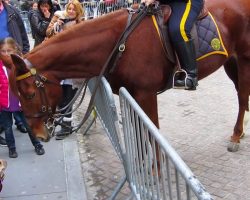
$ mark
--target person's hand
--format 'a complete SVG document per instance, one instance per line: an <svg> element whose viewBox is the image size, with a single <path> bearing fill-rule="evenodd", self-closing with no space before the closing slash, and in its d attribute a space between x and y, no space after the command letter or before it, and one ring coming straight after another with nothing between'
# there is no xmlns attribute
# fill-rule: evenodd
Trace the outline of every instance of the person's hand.
<svg viewBox="0 0 250 200"><path fill-rule="evenodd" d="M43 10L42 8L43 15L44 13L45 18L49 18L51 14L48 9L49 8L44 8Z"/></svg>
<svg viewBox="0 0 250 200"><path fill-rule="evenodd" d="M53 2L55 5L59 5L59 4L57 0L53 0L55 1Z"/></svg>
<svg viewBox="0 0 250 200"><path fill-rule="evenodd" d="M60 26L65 23L64 22L63 20L59 18L57 21L57 24Z"/></svg>
<svg viewBox="0 0 250 200"><path fill-rule="evenodd" d="M142 0L141 3L145 3L146 5L147 6L155 2L155 0Z"/></svg>

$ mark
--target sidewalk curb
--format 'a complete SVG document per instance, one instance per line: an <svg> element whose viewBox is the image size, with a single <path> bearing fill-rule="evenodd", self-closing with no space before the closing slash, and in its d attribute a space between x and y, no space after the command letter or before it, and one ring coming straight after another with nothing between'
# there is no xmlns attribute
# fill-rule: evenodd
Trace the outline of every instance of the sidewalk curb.
<svg viewBox="0 0 250 200"><path fill-rule="evenodd" d="M77 141L72 141L64 140L63 143L64 154L65 166L66 186L67 188L67 199L70 200L87 200L87 195L86 188L83 175L82 172L81 165L78 148L77 143Z"/></svg>

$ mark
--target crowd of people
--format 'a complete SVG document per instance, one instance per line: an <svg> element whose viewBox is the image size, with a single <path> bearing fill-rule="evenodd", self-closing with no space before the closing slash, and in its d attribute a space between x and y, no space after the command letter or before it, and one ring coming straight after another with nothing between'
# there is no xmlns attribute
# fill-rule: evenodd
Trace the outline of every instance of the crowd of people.
<svg viewBox="0 0 250 200"><path fill-rule="evenodd" d="M81 22L84 18L84 10L82 4L77 0L69 0L64 9L62 10L57 0L39 0L37 1L31 2L28 14L28 18L31 28L31 34L34 40L34 47L49 39L55 35ZM0 135L0 146L7 146L9 150L9 157L14 158L18 157L17 149L13 129L14 120L17 129L23 133L27 133L37 155L42 155L46 152L39 140L34 137L30 128L27 123L18 98L11 90L8 77L9 69L5 67L3 62L0 59L0 134L4 133L5 137ZM30 45L27 32L26 32L23 20L19 12L15 7L11 5L11 0L0 0L0 54L6 56L10 56L10 54L16 54L22 56L30 51ZM76 89L72 87L72 80L68 79L62 81L63 96L62 101L58 107L61 108L68 104L74 96ZM63 122L67 126L62 126L61 130L56 135L56 139L60 140L71 134L72 118L72 113L63 117Z"/></svg>
<svg viewBox="0 0 250 200"><path fill-rule="evenodd" d="M197 67L196 65L194 43L191 37L191 29L204 4L204 0L161 0L162 4L168 3L171 7L173 11L169 21L169 34L175 50L178 56L180 63L187 75L185 79L177 80L175 84L176 87L183 88L190 90L195 90L198 84L197 77ZM39 0L36 2L32 2L28 17L31 26L32 36L34 39L34 46L36 46L74 25L82 22L84 18L84 9L79 0L69 0L63 11L56 0ZM35 147L35 151L39 156L45 153L42 145L33 137L30 129L28 126L19 104L17 97L11 91L8 85L8 70L4 67L2 62L0 62L1 74L0 93L1 91L0 122L0 131L5 132L5 140L1 135L0 140L0 145L7 145L9 149L9 157L13 158L17 157L15 142L12 129L13 117L18 130L29 135L32 143ZM21 56L29 52L30 46L24 24L18 10L12 6L10 0L0 0L0 53L7 55L15 53ZM77 89L73 88L73 84L71 79L61 81L63 92L62 102L57 106L62 109L72 100ZM68 114L63 119L62 130L56 133L56 139L63 139L72 132L72 114ZM155 2L155 0L142 0L147 6Z"/></svg>

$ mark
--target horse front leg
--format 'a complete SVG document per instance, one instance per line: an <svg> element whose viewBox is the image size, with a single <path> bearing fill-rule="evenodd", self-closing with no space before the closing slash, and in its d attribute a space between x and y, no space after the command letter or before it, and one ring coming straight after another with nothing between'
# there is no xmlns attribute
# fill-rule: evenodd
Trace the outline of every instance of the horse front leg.
<svg viewBox="0 0 250 200"><path fill-rule="evenodd" d="M240 140L244 135L244 129L246 126L248 122L249 116L249 105L250 85L250 67L249 65L250 59L241 58L240 60L239 58L238 77L238 87L239 85L238 92L238 96L239 110L237 120L234 128L234 132L231 138L230 144L228 146L228 151L233 152L234 152L238 151L239 147Z"/></svg>
<svg viewBox="0 0 250 200"><path fill-rule="evenodd" d="M155 126L159 128L158 113L157 101L157 97L156 93L140 92L136 93L135 93L134 97L137 102L143 110L155 125Z"/></svg>
<svg viewBox="0 0 250 200"><path fill-rule="evenodd" d="M156 93L144 93L140 92L139 94L135 95L134 96L137 102L148 116L155 125L159 128L158 115L157 101L157 97ZM151 164L152 173L153 177L159 176L158 177L158 178L161 176L160 171L161 168L160 163L160 148L157 142L153 136L150 132L145 136L149 141L148 145L143 143L143 141L136 141L143 144L140 144L142 145L146 145L146 153L148 158L142 158L145 160L149 159ZM144 134L142 130L141 134Z"/></svg>

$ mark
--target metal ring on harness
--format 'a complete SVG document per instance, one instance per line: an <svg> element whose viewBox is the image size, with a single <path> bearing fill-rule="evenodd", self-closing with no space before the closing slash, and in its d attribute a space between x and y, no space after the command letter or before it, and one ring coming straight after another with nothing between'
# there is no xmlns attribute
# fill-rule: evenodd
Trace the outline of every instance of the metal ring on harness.
<svg viewBox="0 0 250 200"><path fill-rule="evenodd" d="M119 50L120 52L124 52L126 47L124 43L119 46Z"/></svg>

